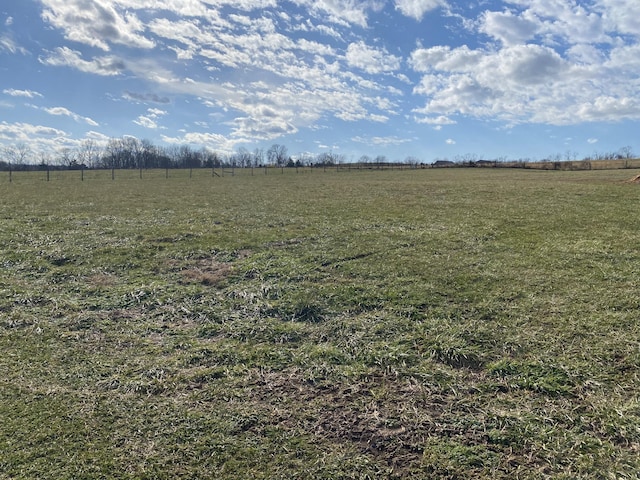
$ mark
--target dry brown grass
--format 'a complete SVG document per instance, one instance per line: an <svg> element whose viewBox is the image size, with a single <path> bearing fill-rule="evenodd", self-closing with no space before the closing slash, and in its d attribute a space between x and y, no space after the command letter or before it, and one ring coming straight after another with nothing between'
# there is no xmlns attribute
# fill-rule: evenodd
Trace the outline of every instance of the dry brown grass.
<svg viewBox="0 0 640 480"><path fill-rule="evenodd" d="M185 283L197 283L210 286L215 286L220 284L229 276L232 271L232 266L228 264L212 261L203 261L200 265L185 269L180 272L181 277Z"/></svg>
<svg viewBox="0 0 640 480"><path fill-rule="evenodd" d="M212 257L200 258L190 264L185 265L183 262L173 260L168 262L170 267L179 269L181 281L186 284L191 283L200 284L208 286L219 286L231 275L234 269L232 262L220 260L214 256ZM248 257L252 253L248 250L240 250L236 255L236 260L241 260Z"/></svg>

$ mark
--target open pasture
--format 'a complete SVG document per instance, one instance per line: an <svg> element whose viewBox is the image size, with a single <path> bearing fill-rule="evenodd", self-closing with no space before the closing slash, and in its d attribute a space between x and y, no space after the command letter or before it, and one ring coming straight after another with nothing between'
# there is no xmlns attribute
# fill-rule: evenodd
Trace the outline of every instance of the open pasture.
<svg viewBox="0 0 640 480"><path fill-rule="evenodd" d="M640 186L625 181L640 173L634 170L566 172L495 169L326 172L211 176L211 171L153 172L117 172L113 182L108 172L57 172L46 183L42 172L18 172L0 184L0 478L212 478L221 479L334 478L635 478L640 467Z"/></svg>

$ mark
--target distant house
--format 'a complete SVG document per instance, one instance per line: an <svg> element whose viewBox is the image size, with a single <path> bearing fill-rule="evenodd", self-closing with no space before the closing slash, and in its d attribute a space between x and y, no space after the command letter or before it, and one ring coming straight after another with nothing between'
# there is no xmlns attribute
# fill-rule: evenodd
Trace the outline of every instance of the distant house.
<svg viewBox="0 0 640 480"><path fill-rule="evenodd" d="M492 160L479 160L475 162L476 164L476 166L480 167L495 166L496 164L496 162Z"/></svg>
<svg viewBox="0 0 640 480"><path fill-rule="evenodd" d="M452 161L446 160L437 160L437 161L433 163L433 167L451 167L455 165L456 164Z"/></svg>

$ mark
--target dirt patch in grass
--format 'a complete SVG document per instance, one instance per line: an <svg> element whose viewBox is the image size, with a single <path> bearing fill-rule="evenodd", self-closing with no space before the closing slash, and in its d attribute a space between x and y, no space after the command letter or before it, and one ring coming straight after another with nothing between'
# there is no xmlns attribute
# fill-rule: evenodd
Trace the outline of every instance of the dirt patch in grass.
<svg viewBox="0 0 640 480"><path fill-rule="evenodd" d="M87 284L94 287L99 288L111 287L117 284L118 280L116 276L111 274L105 273L95 273L97 274L90 275L87 279Z"/></svg>
<svg viewBox="0 0 640 480"><path fill-rule="evenodd" d="M404 379L393 376L374 375L353 382L319 384L305 379L302 372L257 372L247 386L247 395L261 411L270 411L269 421L278 428L314 436L318 441L329 444L339 444L371 457L374 461L392 470L394 478L406 477L424 469L425 448L430 438L443 437L457 444L470 448L481 448L487 452L487 459L474 466L477 472L490 470L503 450L502 445L492 445L485 432L471 426L477 422L476 414L454 394L418 382L414 379Z"/></svg>
<svg viewBox="0 0 640 480"><path fill-rule="evenodd" d="M194 264L181 268L180 273L183 283L197 283L210 286L219 286L233 271L233 266L231 261L224 261L214 256L215 257L202 258L198 259ZM243 259L248 257L252 253L248 250L241 250L234 255L235 259Z"/></svg>
<svg viewBox="0 0 640 480"><path fill-rule="evenodd" d="M214 286L218 285L228 277L232 270L231 264L217 262L213 260L209 262L202 262L200 265L185 269L180 272L180 274L184 283L199 283L205 285Z"/></svg>

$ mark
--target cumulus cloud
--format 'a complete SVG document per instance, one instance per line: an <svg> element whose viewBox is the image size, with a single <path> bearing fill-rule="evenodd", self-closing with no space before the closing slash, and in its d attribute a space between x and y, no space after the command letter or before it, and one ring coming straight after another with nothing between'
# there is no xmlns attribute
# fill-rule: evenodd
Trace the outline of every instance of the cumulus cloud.
<svg viewBox="0 0 640 480"><path fill-rule="evenodd" d="M140 115L133 123L149 129L157 129L161 127L157 124L157 119L167 114L168 112L160 109L154 108L149 108L146 115Z"/></svg>
<svg viewBox="0 0 640 480"><path fill-rule="evenodd" d="M200 58L207 62L231 68L254 72L264 80L247 85L236 82L218 82L203 80L188 80L154 65L127 64L128 69L168 93L195 95L212 108L222 108L238 112L235 120L228 123L232 128L232 137L265 140L297 132L300 127L309 126L328 113L349 122L364 119L384 121L394 113L395 104L379 96L373 97L366 93L370 90L383 90L376 81L363 78L344 65L349 63L346 57L339 56L333 46L304 38L294 39L276 31L273 19L266 18L249 23L236 20L232 34L224 29L209 25L187 26L176 20L154 19L149 28L168 41L179 42L193 59ZM388 72L399 67L401 59L382 50L367 46L363 41L348 47L349 59L367 73L374 75ZM144 99L128 93L130 99Z"/></svg>
<svg viewBox="0 0 640 480"><path fill-rule="evenodd" d="M640 71L640 64L635 56L622 47L601 65L578 64L563 56L551 47L533 44L514 44L498 49L482 48L478 49L439 47L415 49L409 61L415 71L425 73L413 93L425 96L428 101L417 112L429 117L450 116L458 114L497 119L513 124L529 122L559 125L588 121L618 118L640 118L640 102L628 82L614 75L605 80L603 71L613 71L616 65L636 63L636 71ZM624 55L625 61L616 56Z"/></svg>
<svg viewBox="0 0 640 480"><path fill-rule="evenodd" d="M117 10L113 2L105 0L41 0L45 8L42 14L44 20L65 32L65 36L70 40L99 48L105 51L109 51L112 44L121 44L129 47L149 49L155 46L155 42L144 36L144 25L135 14L125 9Z"/></svg>
<svg viewBox="0 0 640 480"><path fill-rule="evenodd" d="M533 38L538 31L540 27L539 23L533 20L526 15L517 15L510 11L500 12L486 11L483 15L481 21L480 31L494 38L499 40L506 45L511 45L521 43Z"/></svg>
<svg viewBox="0 0 640 480"><path fill-rule="evenodd" d="M14 123L3 121L0 124L0 147L4 144L5 146L16 145L22 143L27 145L31 153L30 157L25 161L32 162L41 160L42 155L49 155L53 152L60 151L63 149L79 147L84 139L75 138L68 132L57 128L44 125L39 125L26 122L16 122ZM101 144L106 143L106 137L102 134L95 132L89 132L85 137L86 140L92 137Z"/></svg>
<svg viewBox="0 0 640 480"><path fill-rule="evenodd" d="M546 84L554 82L565 74L570 73L571 67L556 51L547 47L535 45L518 45L511 48L504 49L495 57L489 56L485 57L485 67L489 69L486 74L495 74L517 85L524 86Z"/></svg>
<svg viewBox="0 0 640 480"><path fill-rule="evenodd" d="M44 65L71 68L91 75L119 77L128 89L121 95L130 102L158 106L189 101L209 109L226 135L218 137L197 133L167 136L167 142L201 140L208 145L228 148L241 142L271 140L307 128L320 129L335 118L348 122L387 122L397 115L434 129L456 124L458 116L495 120L511 125L522 123L568 124L586 121L640 118L640 99L637 95L637 79L640 75L640 23L640 4L634 0L595 0L586 3L569 0L511 0L456 6L455 22L470 30L464 33L478 36L472 47L439 45L407 51L407 42L383 43L367 33L374 31L369 19L394 14L383 0L290 0L286 13L277 0L41 0L43 20L73 43L43 52L38 60ZM446 20L454 18L447 0L393 0L396 20L402 15L421 21L426 15L440 9ZM148 129L159 129L171 119L161 108L136 111L129 120ZM8 35L0 38L0 51L14 53L22 50ZM403 139L392 136L366 138L369 144L389 145ZM53 115L64 115L89 124L91 120L58 107L49 111ZM3 94L34 99L38 92L6 89Z"/></svg>
<svg viewBox="0 0 640 480"><path fill-rule="evenodd" d="M74 68L80 71L103 76L114 76L121 75L124 71L126 67L123 61L117 57L111 56L96 57L91 60L84 60L79 52L66 47L58 47L53 52L49 52L48 56L39 58L40 62L46 65L53 66L64 66Z"/></svg>
<svg viewBox="0 0 640 480"><path fill-rule="evenodd" d="M134 123L148 129L157 129L158 125L156 121L152 118L148 116L141 115L135 120L132 122Z"/></svg>
<svg viewBox="0 0 640 480"><path fill-rule="evenodd" d="M356 0L292 0L297 4L306 7L313 14L317 15L321 14L326 15L329 22L345 25L351 24L361 26L367 26L367 12L369 9L378 10L383 7L380 2Z"/></svg>
<svg viewBox="0 0 640 480"><path fill-rule="evenodd" d="M30 98L41 97L42 99L43 95L36 91L29 90L9 89L4 89L3 92L4 94L15 97L25 97Z"/></svg>
<svg viewBox="0 0 640 480"><path fill-rule="evenodd" d="M3 139L18 142L27 141L35 137L65 137L67 134L63 131L55 128L27 123L20 122L14 123L9 123L3 120L0 124L0 139Z"/></svg>
<svg viewBox="0 0 640 480"><path fill-rule="evenodd" d="M104 145L105 144L109 141L110 137L100 132L92 131L90 131L85 134L85 139L88 140L92 140L96 142L100 145Z"/></svg>
<svg viewBox="0 0 640 480"><path fill-rule="evenodd" d="M238 144L244 143L247 139L241 139L233 140L228 138L223 135L214 133L189 132L184 134L181 136L168 136L162 135L161 137L164 142L174 145L181 145L188 144L206 147L215 150L227 152L232 152Z"/></svg>
<svg viewBox="0 0 640 480"><path fill-rule="evenodd" d="M433 125L437 127L440 127L444 125L452 125L458 123L447 116L442 115L435 117L415 117L415 122L423 124ZM417 113L421 113L421 109L415 109L414 111Z"/></svg>
<svg viewBox="0 0 640 480"><path fill-rule="evenodd" d="M637 21L640 16L640 4L635 0L597 0L596 5L603 13L602 18L606 29L610 31L620 32L621 34L632 35L637 38L640 37L640 23Z"/></svg>
<svg viewBox="0 0 640 480"><path fill-rule="evenodd" d="M640 117L640 103L633 91L631 79L640 74L640 48L636 42L622 36L640 33L637 22L626 22L635 13L640 14L640 3L629 1L599 0L592 8L567 0L510 0L505 3L511 7L500 11L486 10L474 25L477 30L500 43L471 49L465 46L457 48L442 46L415 49L408 61L415 71L425 73L413 91L428 98L425 107L418 110L429 118L459 114L504 120L510 123L533 122L556 124L567 124L589 121Z"/></svg>
<svg viewBox="0 0 640 480"><path fill-rule="evenodd" d="M623 12L607 0L603 1L600 8L596 7L589 10L583 5L569 0L527 0L510 0L505 2L513 7L502 11L485 11L479 21L479 31L507 45L536 40L551 45L566 42L571 44L610 43L614 41L611 33L622 31L621 25L623 17L613 12ZM627 8L625 15L630 12Z"/></svg>
<svg viewBox="0 0 640 480"><path fill-rule="evenodd" d="M362 40L349 45L346 54L346 59L349 65L361 69L370 74L377 74L396 70L400 67L401 58L390 54L382 49L376 49L366 45Z"/></svg>
<svg viewBox="0 0 640 480"><path fill-rule="evenodd" d="M77 122L81 123L85 123L91 126L100 126L97 122L88 117L84 117L73 112L64 107L53 107L51 108L42 108L42 110L51 115L58 116L67 116L73 119Z"/></svg>
<svg viewBox="0 0 640 480"><path fill-rule="evenodd" d="M148 111L149 115L153 116L155 118L162 116L167 115L168 112L167 111L155 108L149 108Z"/></svg>
<svg viewBox="0 0 640 480"><path fill-rule="evenodd" d="M426 13L428 12L447 5L446 0L395 0L395 8L400 11L403 15L414 18L420 22Z"/></svg>
<svg viewBox="0 0 640 480"><path fill-rule="evenodd" d="M97 0L85 6L85 0L43 0L45 21L62 31L68 39L118 54L90 57L90 51L60 47L39 58L44 65L67 67L102 76L117 76L127 72L146 82L162 94L156 96L126 91L124 96L127 100L168 104L168 95L187 95L197 97L203 103L235 114L234 120L227 122L232 137L264 140L295 133L302 127L310 127L327 114L346 121L368 120L383 123L396 113L397 104L383 97L382 93L370 95L370 91L381 92L385 89L374 76L397 72L403 59L362 41L344 45L343 32L355 27L366 27L369 13L379 11L385 6L382 0L293 0L310 15L305 20L266 9L277 7L275 0L216 0L215 6L228 5L233 13L224 15L208 1L195 0L164 3L158 11L157 0ZM262 79L264 85L252 84L250 88L241 81L227 83L201 77L187 78L180 66L185 64L194 69L203 66L214 75L223 70L234 69ZM159 62L156 56L132 61L126 51L116 45L143 51L153 47L174 52L178 63ZM156 119L146 114L132 121L148 128L159 128ZM301 31L303 27L315 35L299 37L290 34L295 30ZM387 89L391 95L401 95L401 90ZM152 18L145 14L145 9L155 9ZM259 16L243 13L259 11Z"/></svg>

